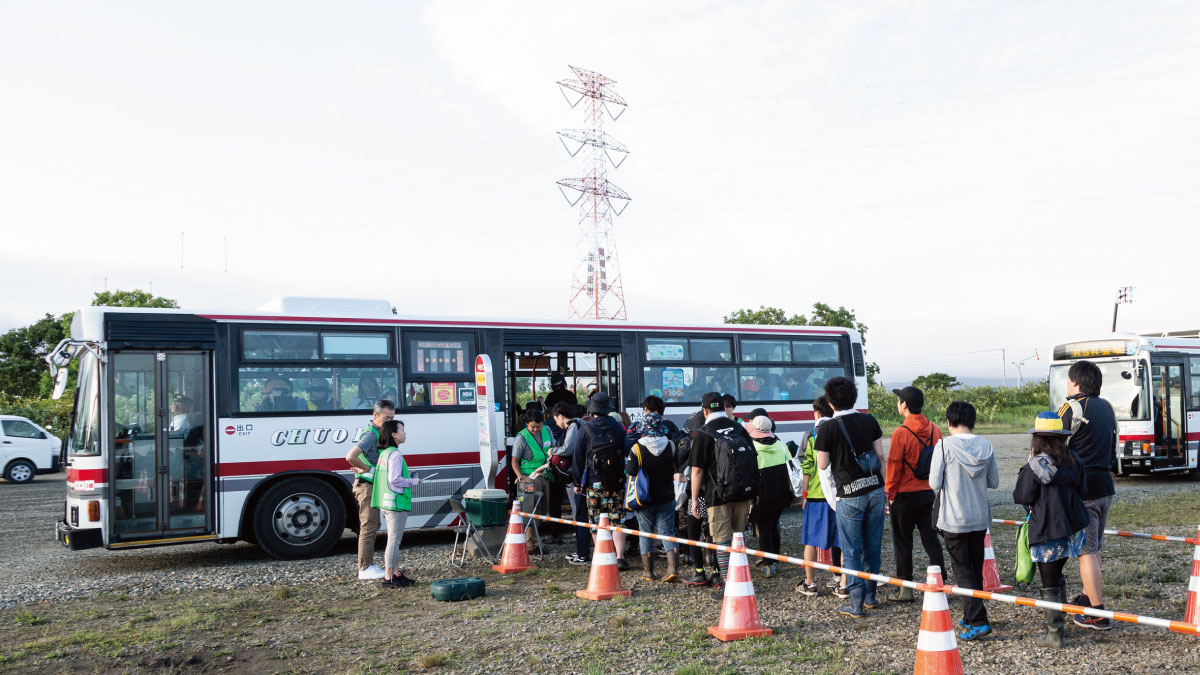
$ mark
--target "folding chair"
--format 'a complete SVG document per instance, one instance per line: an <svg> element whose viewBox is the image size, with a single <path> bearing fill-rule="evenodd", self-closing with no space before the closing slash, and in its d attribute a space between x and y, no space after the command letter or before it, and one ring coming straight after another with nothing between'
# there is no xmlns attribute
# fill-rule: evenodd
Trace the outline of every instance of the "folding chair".
<svg viewBox="0 0 1200 675"><path fill-rule="evenodd" d="M471 522L466 513L464 505L460 500L448 499L451 509L457 516L459 524L453 527L455 534L455 540L451 555L451 563L457 567L463 567L468 551L468 542L473 540L478 550L482 552L482 557L490 564L496 564L497 560L488 547L481 532L492 529L492 527L478 528ZM458 554L460 537L462 541L462 552L460 557Z"/></svg>
<svg viewBox="0 0 1200 675"><path fill-rule="evenodd" d="M538 553L538 557L544 557L545 553L539 527L540 520L531 517L525 518L525 527L528 542L528 534L531 530L536 537ZM534 496L534 501L532 506L527 512L532 514L536 513L544 494L541 490L523 494L530 494Z"/></svg>

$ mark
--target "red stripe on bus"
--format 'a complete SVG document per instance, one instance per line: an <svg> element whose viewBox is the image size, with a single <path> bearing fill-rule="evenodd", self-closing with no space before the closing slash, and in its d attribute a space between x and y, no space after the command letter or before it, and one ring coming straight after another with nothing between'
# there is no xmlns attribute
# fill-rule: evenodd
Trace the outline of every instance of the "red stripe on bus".
<svg viewBox="0 0 1200 675"><path fill-rule="evenodd" d="M1119 441L1154 441L1155 439L1153 434L1137 434L1131 435L1119 434Z"/></svg>
<svg viewBox="0 0 1200 675"><path fill-rule="evenodd" d="M344 457L316 459L237 462L225 462L218 465L218 475L222 477L268 475L290 471L316 470L321 471L345 471L351 469ZM410 467L479 465L479 452L452 452L432 454L405 454L405 460Z"/></svg>
<svg viewBox="0 0 1200 675"><path fill-rule="evenodd" d="M108 483L108 469L85 469L67 468L66 475L66 481L69 483L91 480L99 483Z"/></svg>
<svg viewBox="0 0 1200 675"><path fill-rule="evenodd" d="M839 335L845 335L846 331L809 329L758 327L734 327L728 328L708 326L704 327L635 325L623 324L618 327L572 324L466 321L394 319L337 317L273 316L243 315L196 315L213 320L318 322L326 323L361 323L395 325L468 326L491 327L536 328L558 328L581 330L656 330L679 331L782 333Z"/></svg>
<svg viewBox="0 0 1200 675"><path fill-rule="evenodd" d="M1200 349L1200 346L1171 345L1155 345L1154 348L1157 349L1169 348L1180 349Z"/></svg>

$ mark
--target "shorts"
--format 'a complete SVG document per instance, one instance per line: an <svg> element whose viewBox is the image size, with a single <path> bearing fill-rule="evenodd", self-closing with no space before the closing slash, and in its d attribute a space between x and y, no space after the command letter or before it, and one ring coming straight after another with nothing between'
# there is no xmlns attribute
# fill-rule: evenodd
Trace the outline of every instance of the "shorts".
<svg viewBox="0 0 1200 675"><path fill-rule="evenodd" d="M1062 537L1045 542L1036 543L1031 546L1031 558L1034 563L1048 563L1069 557L1077 558L1081 555L1085 536L1083 529L1067 537Z"/></svg>
<svg viewBox="0 0 1200 675"><path fill-rule="evenodd" d="M1085 529L1085 539L1081 554L1098 554L1102 549L1108 514L1113 501L1113 495L1108 496L1083 502L1089 514L1089 522Z"/></svg>
<svg viewBox="0 0 1200 675"><path fill-rule="evenodd" d="M835 514L826 501L808 501L803 509L802 534L802 545L816 547L822 549L829 549L839 546Z"/></svg>
<svg viewBox="0 0 1200 675"><path fill-rule="evenodd" d="M609 491L594 487L588 487L586 492L588 512L592 523L599 524L601 515L608 515L610 525L620 525L628 515L623 506L623 493L619 491Z"/></svg>
<svg viewBox="0 0 1200 675"><path fill-rule="evenodd" d="M707 510L709 521L709 530L714 543L726 544L732 541L733 532L744 532L746 528L751 504L750 500L731 502L719 505L709 506Z"/></svg>

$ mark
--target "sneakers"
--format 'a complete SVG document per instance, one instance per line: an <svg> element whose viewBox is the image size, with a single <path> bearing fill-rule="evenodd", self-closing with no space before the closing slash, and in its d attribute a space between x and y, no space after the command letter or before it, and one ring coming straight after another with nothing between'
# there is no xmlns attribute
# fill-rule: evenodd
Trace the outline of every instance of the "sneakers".
<svg viewBox="0 0 1200 675"><path fill-rule="evenodd" d="M567 562L572 565L579 566L590 565L591 562L589 557L580 556L576 553L574 553L565 557Z"/></svg>
<svg viewBox="0 0 1200 675"><path fill-rule="evenodd" d="M839 613L845 616L857 619L861 619L865 616L863 612L855 612L852 607L844 606L839 608Z"/></svg>
<svg viewBox="0 0 1200 675"><path fill-rule="evenodd" d="M1106 618L1083 615L1074 615L1073 620L1074 624L1079 627L1102 631L1106 631L1112 629L1111 621ZM1103 605L1093 608L1096 609L1103 609Z"/></svg>
<svg viewBox="0 0 1200 675"><path fill-rule="evenodd" d="M829 579L826 585L829 588L833 588L835 589L839 587L841 583L840 577L835 575Z"/></svg>
<svg viewBox="0 0 1200 675"><path fill-rule="evenodd" d="M959 634L958 638L965 641L969 641L981 638L992 633L992 630L988 624L982 624L984 625L973 626L969 627L965 632Z"/></svg>
<svg viewBox="0 0 1200 675"><path fill-rule="evenodd" d="M617 569L620 571L627 571L631 569L631 567L625 558L617 558Z"/></svg>
<svg viewBox="0 0 1200 675"><path fill-rule="evenodd" d="M810 597L817 596L819 593L816 584L809 584L802 582L796 586L796 591L801 594Z"/></svg>
<svg viewBox="0 0 1200 675"><path fill-rule="evenodd" d="M844 599L848 599L850 596L849 592L848 587L844 586L837 586L834 591L834 595L839 598Z"/></svg>
<svg viewBox="0 0 1200 675"><path fill-rule="evenodd" d="M382 580L385 576L384 571L376 565L372 565L359 571L358 576L358 580Z"/></svg>
<svg viewBox="0 0 1200 675"><path fill-rule="evenodd" d="M695 570L690 574L684 576L681 580L684 585L693 586L707 586L709 583L708 579L703 570Z"/></svg>

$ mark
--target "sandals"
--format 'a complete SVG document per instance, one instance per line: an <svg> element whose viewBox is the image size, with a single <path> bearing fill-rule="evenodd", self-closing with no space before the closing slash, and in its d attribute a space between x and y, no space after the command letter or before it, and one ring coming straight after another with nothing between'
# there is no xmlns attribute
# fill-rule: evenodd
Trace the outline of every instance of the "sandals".
<svg viewBox="0 0 1200 675"><path fill-rule="evenodd" d="M641 580L648 582L652 582L657 581L657 577L650 575L642 575Z"/></svg>

